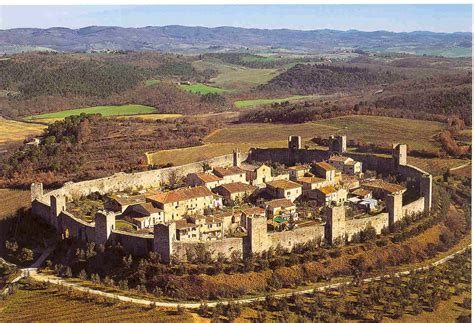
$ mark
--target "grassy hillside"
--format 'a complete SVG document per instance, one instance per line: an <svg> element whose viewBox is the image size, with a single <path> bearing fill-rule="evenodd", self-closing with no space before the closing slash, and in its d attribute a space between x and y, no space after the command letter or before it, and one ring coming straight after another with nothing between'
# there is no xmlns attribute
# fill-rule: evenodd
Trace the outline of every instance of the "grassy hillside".
<svg viewBox="0 0 474 323"><path fill-rule="evenodd" d="M192 63L196 70L201 72L208 69L216 70L218 75L210 79L210 82L220 88L237 91L250 89L257 85L264 84L274 77L279 73L277 69L266 69L250 68L229 64L225 64L219 61L196 61Z"/></svg>
<svg viewBox="0 0 474 323"><path fill-rule="evenodd" d="M237 108L256 107L254 106L265 105L275 103L281 103L287 101L291 102L293 101L297 101L307 99L313 99L319 97L315 95L294 95L296 96L292 96L284 98L264 99L259 99L239 100L234 102L234 104Z"/></svg>
<svg viewBox="0 0 474 323"><path fill-rule="evenodd" d="M180 87L184 90L192 93L196 93L204 95L204 94L215 93L222 93L226 91L226 90L217 87L209 86L205 84L199 83L195 84L191 84L189 85L185 84L181 84Z"/></svg>
<svg viewBox="0 0 474 323"><path fill-rule="evenodd" d="M144 114L156 112L156 109L153 107L135 104L127 104L129 105L113 106L115 105L107 106L100 106L67 110L51 113L36 115L26 118L30 120L37 119L47 119L64 118L68 116L75 115L80 115L81 113L94 114L100 114L103 116L130 115L139 114Z"/></svg>

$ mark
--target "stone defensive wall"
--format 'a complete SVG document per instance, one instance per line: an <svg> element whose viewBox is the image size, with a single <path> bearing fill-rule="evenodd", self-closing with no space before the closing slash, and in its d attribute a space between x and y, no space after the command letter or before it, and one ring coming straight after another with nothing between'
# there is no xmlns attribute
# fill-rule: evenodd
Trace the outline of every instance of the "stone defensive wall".
<svg viewBox="0 0 474 323"><path fill-rule="evenodd" d="M175 175L179 177L184 176L189 173L202 171L202 167L203 163L208 163L211 167L222 166L232 166L233 158L233 154L228 154L198 162L183 165L160 169L133 173L126 173L120 172L108 177L78 182L67 182L64 186L59 189L51 191L43 195L46 202L51 195L64 196L69 199L76 199L97 192L101 194L105 194L113 192L122 191L129 189L136 190L145 189L153 187L159 187L168 181L170 177ZM246 161L248 153L241 153L241 159Z"/></svg>
<svg viewBox="0 0 474 323"><path fill-rule="evenodd" d="M115 214L97 213L95 223L87 223L77 218L66 210L66 199L76 199L96 192L103 194L130 189L137 190L158 187L167 182L171 176L184 176L188 173L201 171L204 162L212 167L233 165L235 155L229 154L202 161L174 167L135 173L118 173L108 177L75 183L69 182L59 189L43 194L42 184L32 184L31 190L32 198L32 213L39 216L56 228L63 238L73 238L98 244L104 244L111 241L119 243L129 252L136 255L145 255L152 251L159 253L164 261L169 261L173 255L184 259L189 250L199 244L205 244L207 249L215 256L222 253L228 256L235 250L245 256L281 246L289 251L297 244L313 241L327 240L330 244L338 237L345 236L350 240L352 236L370 226L374 227L377 233L408 215L421 212L427 212L431 209L432 179L430 174L414 166L407 164L403 149L398 149L392 158L379 156L345 152L342 154L363 163L364 170L370 169L382 172L395 172L418 182L420 187L418 199L403 206L402 195L389 195L386 200L387 212L357 219L345 219L344 207L334 207L329 221L323 224L299 227L293 230L268 233L266 218L248 218L248 233L247 237L198 242L175 241L176 229L174 223L155 225L154 234L135 234L117 230L115 224ZM247 153L240 153L240 160L267 162L268 161L278 162L288 165L324 160L330 156L331 152L326 150L279 148L270 149L252 149Z"/></svg>

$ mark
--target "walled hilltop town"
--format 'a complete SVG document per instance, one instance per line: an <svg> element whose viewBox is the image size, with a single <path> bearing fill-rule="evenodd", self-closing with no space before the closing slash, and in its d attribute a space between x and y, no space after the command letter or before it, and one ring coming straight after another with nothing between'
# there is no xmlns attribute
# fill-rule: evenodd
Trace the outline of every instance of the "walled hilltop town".
<svg viewBox="0 0 474 323"><path fill-rule="evenodd" d="M300 136L289 136L287 148L250 149L247 153L236 150L230 154L195 163L137 173L118 173L110 177L74 183L69 182L59 189L45 193L40 182L31 185L32 212L54 226L63 238L73 238L98 244L119 243L132 254L145 255L152 251L160 255L162 262L170 262L174 259L185 259L188 252L199 244L204 245L215 256L221 254L228 256L233 252L238 252L244 257L278 247L290 250L297 244L311 241L328 244L341 244L371 226L379 234L406 216L430 211L432 196L432 175L407 163L407 145L393 144L392 158L347 151L347 136L330 136L328 150L302 148ZM84 216L74 211L81 202L90 200L91 196L100 197L98 210L93 215Z"/></svg>

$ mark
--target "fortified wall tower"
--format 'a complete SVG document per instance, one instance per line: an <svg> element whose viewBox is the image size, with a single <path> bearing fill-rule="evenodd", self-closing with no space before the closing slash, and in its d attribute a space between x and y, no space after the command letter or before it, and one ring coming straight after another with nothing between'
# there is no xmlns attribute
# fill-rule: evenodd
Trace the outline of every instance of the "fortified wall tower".
<svg viewBox="0 0 474 323"><path fill-rule="evenodd" d="M105 245L107 242L112 232L115 228L115 213L111 212L102 211L95 214L95 243Z"/></svg>
<svg viewBox="0 0 474 323"><path fill-rule="evenodd" d="M176 223L174 222L164 224L154 224L154 251L160 255L162 261L166 263L171 263L171 257L173 253L173 243L176 239Z"/></svg>
<svg viewBox="0 0 474 323"><path fill-rule="evenodd" d="M333 136L333 135L329 137L329 151L341 154L346 152L347 150L347 137L344 135L339 135Z"/></svg>
<svg viewBox="0 0 474 323"><path fill-rule="evenodd" d="M325 237L326 241L330 244L334 243L338 240L344 240L346 233L346 227L345 210L344 206L337 206L331 207L326 209L325 214L326 214Z"/></svg>
<svg viewBox="0 0 474 323"><path fill-rule="evenodd" d="M60 226L59 219L58 221L60 213L66 210L66 200L65 196L61 195L58 196L52 195L50 197L51 214L50 212L50 224L57 228Z"/></svg>
<svg viewBox="0 0 474 323"><path fill-rule="evenodd" d="M400 165L403 166L407 165L407 145L405 144L400 144L396 143L392 145L392 157L394 169L397 170Z"/></svg>
<svg viewBox="0 0 474 323"><path fill-rule="evenodd" d="M31 186L31 200L32 202L35 200L41 200L44 194L43 185L43 183L32 183Z"/></svg>
<svg viewBox="0 0 474 323"><path fill-rule="evenodd" d="M246 253L248 255L256 253L260 253L268 249L267 220L265 216L258 216L252 217L247 218L247 226L248 230L247 243L248 249Z"/></svg>

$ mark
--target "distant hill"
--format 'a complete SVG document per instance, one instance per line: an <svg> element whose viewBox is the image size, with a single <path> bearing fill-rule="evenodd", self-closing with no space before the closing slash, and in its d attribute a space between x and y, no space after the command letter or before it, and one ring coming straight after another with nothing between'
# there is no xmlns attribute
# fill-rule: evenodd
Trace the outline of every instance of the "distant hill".
<svg viewBox="0 0 474 323"><path fill-rule="evenodd" d="M174 26L132 28L93 26L77 29L62 28L58 27L49 29L23 28L4 30L0 30L0 52L18 51L35 49L49 49L66 52L100 50L140 50L184 52L188 51L201 52L211 52L230 50L245 50L249 48L253 50L292 50L325 52L344 49L356 49L385 52L389 51L451 56L471 56L472 34L467 32L447 33L439 33L420 31L405 33L399 33L383 31L367 32L354 30L342 31L324 29L308 31L281 29L275 30L228 27L209 28L205 27Z"/></svg>

